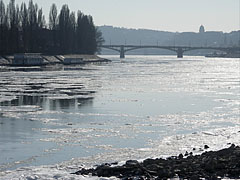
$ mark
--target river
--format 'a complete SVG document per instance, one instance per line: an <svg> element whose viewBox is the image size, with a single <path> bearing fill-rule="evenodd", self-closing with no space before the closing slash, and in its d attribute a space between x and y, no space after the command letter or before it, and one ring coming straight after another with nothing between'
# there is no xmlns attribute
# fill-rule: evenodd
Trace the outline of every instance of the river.
<svg viewBox="0 0 240 180"><path fill-rule="evenodd" d="M69 179L80 178L69 174L81 167L88 167L107 162L120 162L130 159L143 159L149 157L165 157L191 151L195 154L202 153L204 145L208 145L210 150L215 150L227 147L232 143L239 144L240 136L240 60L228 58L210 58L190 56L186 56L182 59L178 59L174 56L128 56L122 60L115 56L102 56L113 61L111 63L93 64L74 66L64 66L24 68L0 67L0 179L12 179L16 178L23 179L52 179L56 178Z"/></svg>

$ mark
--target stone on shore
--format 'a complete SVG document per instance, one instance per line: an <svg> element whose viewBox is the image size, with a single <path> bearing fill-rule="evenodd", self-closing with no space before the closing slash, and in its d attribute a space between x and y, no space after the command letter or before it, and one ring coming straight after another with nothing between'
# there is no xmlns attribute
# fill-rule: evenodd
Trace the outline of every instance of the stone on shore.
<svg viewBox="0 0 240 180"><path fill-rule="evenodd" d="M109 164L100 165L95 169L83 169L73 174L82 175L90 175L101 177L109 177L114 176L123 179L165 179L177 177L187 179L199 179L203 178L208 179L219 179L219 177L227 177L235 179L240 179L240 146L231 145L231 147L218 151L213 151L205 152L202 154L193 156L191 152L186 158L181 154L178 156L170 157L166 159L159 158L157 159L147 159L142 162L139 162L135 160L131 160L127 161L124 165L120 166L112 166Z"/></svg>

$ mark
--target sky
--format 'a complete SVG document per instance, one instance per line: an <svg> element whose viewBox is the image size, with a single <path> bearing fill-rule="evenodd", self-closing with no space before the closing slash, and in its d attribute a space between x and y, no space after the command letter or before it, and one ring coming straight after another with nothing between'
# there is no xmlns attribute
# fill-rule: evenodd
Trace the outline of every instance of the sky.
<svg viewBox="0 0 240 180"><path fill-rule="evenodd" d="M33 1L43 8L44 14L48 17L50 7L52 3L55 3L60 11L63 4L67 4L71 10L76 12L80 10L85 14L89 14L93 16L95 25L99 26L104 25L109 25L118 27L122 27L140 29L150 29L177 32L198 32L200 25L203 25L207 31L218 31L229 32L240 29L240 0L35 0ZM16 3L20 4L22 2L28 2L28 0L16 0ZM7 4L10 0L2 0Z"/></svg>

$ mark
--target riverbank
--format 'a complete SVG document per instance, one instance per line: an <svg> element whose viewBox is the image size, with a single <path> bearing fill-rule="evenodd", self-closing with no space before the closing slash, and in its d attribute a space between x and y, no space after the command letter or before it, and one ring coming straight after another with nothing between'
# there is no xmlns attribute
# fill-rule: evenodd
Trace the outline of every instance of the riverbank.
<svg viewBox="0 0 240 180"><path fill-rule="evenodd" d="M110 62L110 60L103 58L100 57L96 55L87 55L74 54L70 55L40 55L40 58L42 58L42 62L39 64L36 65L51 65L62 64L66 65L77 64L85 64L89 63L106 62ZM7 56L0 56L0 66L16 66L16 64L13 63L14 59L14 55L11 55ZM17 64L18 67L19 66L30 66L34 64Z"/></svg>
<svg viewBox="0 0 240 180"><path fill-rule="evenodd" d="M164 159L160 158L154 159L147 159L142 162L135 160L131 160L127 161L124 165L118 167L117 163L111 164L105 164L97 166L97 168L93 169L83 169L72 174L81 175L91 175L101 177L110 177L114 176L121 179L162 179L175 178L192 179L192 180L204 178L207 179L220 179L225 177L229 178L238 179L240 178L240 147L233 144L228 148L217 151L213 151L205 152L202 154L193 156L192 151L191 153L179 154L179 156L175 156ZM204 149L210 148L205 144Z"/></svg>

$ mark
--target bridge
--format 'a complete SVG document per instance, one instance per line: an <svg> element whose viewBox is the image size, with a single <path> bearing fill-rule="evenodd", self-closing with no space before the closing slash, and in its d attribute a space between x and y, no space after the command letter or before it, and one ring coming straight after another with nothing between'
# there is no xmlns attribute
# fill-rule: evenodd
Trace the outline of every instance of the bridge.
<svg viewBox="0 0 240 180"><path fill-rule="evenodd" d="M120 58L125 58L125 54L126 52L138 49L149 48L154 49L152 48L164 49L176 52L178 58L183 58L183 53L187 51L196 50L206 49L211 50L216 50L224 52L227 54L236 53L240 53L240 47L199 47L181 46L160 46L142 45L103 45L99 47L102 48L104 48L116 51L120 53Z"/></svg>

